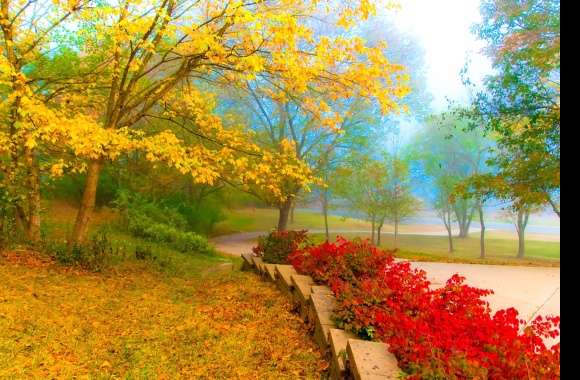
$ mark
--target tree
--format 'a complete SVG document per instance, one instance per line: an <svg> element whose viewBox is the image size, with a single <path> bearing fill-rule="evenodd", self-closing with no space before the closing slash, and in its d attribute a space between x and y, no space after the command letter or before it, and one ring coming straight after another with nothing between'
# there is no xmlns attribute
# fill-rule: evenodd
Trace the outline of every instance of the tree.
<svg viewBox="0 0 580 380"><path fill-rule="evenodd" d="M359 39L325 38L313 39L306 20L317 11L317 7L299 0L284 3L282 8L268 2L248 3L223 1L179 2L169 0L156 2L144 18L140 1L127 1L119 7L103 6L91 18L92 28L104 33L98 37L115 36L105 48L89 51L93 55L111 51L101 60L110 62L109 71L99 82L106 105L102 120L105 129L131 128L147 118L172 90L183 83L193 79L215 82L241 84L259 77L272 83L288 95L308 97L307 91L333 92L337 97L349 97L359 94L368 98L375 98L386 113L397 107L395 99L405 94L405 88L392 84L399 66L390 65L380 49L367 48ZM94 202L96 183L103 159L94 159L89 165L85 192L73 234L73 241L83 240ZM341 6L337 11L339 24L346 25L360 17L364 18L373 12L371 3L365 2ZM325 105L304 101L308 110L322 120L327 120ZM286 205L292 204L293 194L280 201ZM360 62L345 69L343 62Z"/></svg>
<svg viewBox="0 0 580 380"><path fill-rule="evenodd" d="M485 0L481 4L482 23L475 26L474 32L488 44L488 53L493 58L494 74L486 78L484 89L479 92L473 103L473 111L483 123L474 124L472 128L481 128L497 137L498 148L492 162L497 168L498 180L506 182L517 188L514 194L527 193L526 199L534 198L533 204L542 203L550 206L559 217L560 207L558 200L560 189L560 2L553 0L529 0L516 2L495 0Z"/></svg>
<svg viewBox="0 0 580 380"><path fill-rule="evenodd" d="M324 165L317 166L326 186L320 190L319 196L325 221L326 238L329 239L328 214L330 208L335 186L333 179L337 174L336 170L347 163L353 152L363 153L377 159L383 159L381 149L377 149L376 143L392 139L398 141L386 149L394 158L398 157L400 134L400 123L409 119L422 120L429 112L432 97L426 88L427 78L425 59L425 54L417 37L410 33L398 29L392 15L382 11L378 16L358 25L353 32L368 41L371 46L377 45L382 41L388 41L388 54L392 61L402 63L405 67L409 75L408 85L411 91L400 101L408 112L382 115L375 110L367 109L362 116L363 120L362 128L355 128L337 144L337 149L332 150ZM404 189L401 194L404 199L408 193ZM410 204L414 203L411 198L407 198Z"/></svg>
<svg viewBox="0 0 580 380"><path fill-rule="evenodd" d="M49 102L54 92L43 90L43 82L46 78L43 74L48 74L56 68L52 63L62 57L63 53L53 46L53 52L49 59L48 50L50 38L62 25L68 19L83 9L87 2L79 1L63 6L56 4L48 6L42 11L37 10L32 1L25 2L19 1L1 0L0 5L0 22L2 45L0 49L0 90L1 96L0 117L2 124L0 131L0 155L8 155L0 161L0 186L2 198L0 202L10 205L1 207L7 212L11 211L17 228L25 231L29 240L37 242L40 238L40 172L39 153L32 141L31 131L33 127L30 114L38 111L35 107L35 102ZM40 61L51 68L45 69L33 66ZM24 30L24 25L30 26Z"/></svg>
<svg viewBox="0 0 580 380"><path fill-rule="evenodd" d="M451 233L451 222L456 221L459 228L459 238L468 238L471 223L477 209L477 203L474 199L466 197L458 197L451 201L455 187L472 176L485 172L487 155L491 145L490 141L484 137L481 131L474 130L468 131L468 120L451 113L432 117L424 130L415 137L411 155L412 159L419 165L418 169L427 190L424 196L431 200L433 206L442 219L449 233ZM453 212L453 217L448 213Z"/></svg>
<svg viewBox="0 0 580 380"><path fill-rule="evenodd" d="M2 177L3 182L14 183L16 162L14 150L5 147L23 147L23 154L18 153L18 165L26 169L28 178L38 187L38 155L31 153L35 150L48 152L45 168L52 174L61 175L68 170L86 173L85 185L70 244L83 243L95 203L100 174L108 163L140 150L150 162L165 164L182 173L189 173L196 184L208 184L235 179L243 186L254 185L278 198L290 198L280 189L285 181L296 182L303 188L314 181L309 169L290 154L294 148L290 142L283 142L277 151L262 151L252 143L252 136L244 127L228 125L221 117L205 84L239 87L254 80L266 81L280 93L276 97L284 102L292 98L300 99L300 105L324 127L330 127L340 116L328 108L328 103L314 101L312 94L330 94L333 101L362 98L388 113L398 108L397 100L407 93L401 66L389 63L382 46L369 47L358 37L313 35L311 21L327 7L304 0L255 2L220 0L144 0L41 2L4 0L1 18L4 43L1 62L4 129L0 135L2 162L8 163L9 173ZM332 5L333 23L344 30L374 14L374 3L359 1ZM56 70L59 65L43 65L64 56L67 72ZM33 189L29 204L39 205L39 191ZM32 224L38 232L38 211L30 211ZM10 196L21 193L9 186L1 193ZM195 139L183 134L184 130L191 132ZM22 211L16 208L17 222Z"/></svg>
<svg viewBox="0 0 580 380"><path fill-rule="evenodd" d="M385 164L368 156L355 153L353 153L348 161L340 168L336 171L335 186L335 191L338 197L344 201L348 209L361 213L371 224L371 242L375 243L375 236L377 227L380 223L381 217L384 221L385 210L387 209L387 193L385 188L387 168Z"/></svg>
<svg viewBox="0 0 580 380"><path fill-rule="evenodd" d="M452 198L453 194L453 190L456 183L455 179L446 175L438 176L435 184L436 192L436 197L433 204L436 213L443 223L447 232L448 238L449 253L454 253L454 248L452 227L455 217Z"/></svg>
<svg viewBox="0 0 580 380"><path fill-rule="evenodd" d="M272 95L272 87L260 82L252 84L248 83L232 106L234 110L246 116L255 136L256 143L263 149L279 152L285 144L291 144L295 158L308 164L318 178L323 179L327 176L325 172L326 168L337 155L339 151L344 151L352 147L353 140L359 141L373 128L368 128L368 106L363 106L363 101L350 100L341 104L335 102L332 108L334 113L344 115L337 124L321 125L321 119L307 110L301 100L292 98L282 100ZM278 230L282 231L286 229L292 211L298 199L306 189L301 184L288 181L284 183L284 195L280 198L274 198L270 193L253 190L253 194L268 203L275 205L279 209ZM312 98L330 102L326 97L312 94Z"/></svg>
<svg viewBox="0 0 580 380"><path fill-rule="evenodd" d="M395 156L386 155L387 170L386 177L387 199L385 217L381 222L378 232L378 245L381 245L381 229L385 219L394 224L394 247L398 248L399 227L401 223L408 218L414 216L419 210L419 200L412 194L409 173L408 163L399 159Z"/></svg>
<svg viewBox="0 0 580 380"><path fill-rule="evenodd" d="M343 200L349 209L363 214L371 223L371 239L374 244L381 245L382 230L386 221L391 221L395 226L395 245L397 244L399 223L418 212L418 201L411 193L407 167L407 163L388 154L384 154L380 159L375 158L359 153L353 152L347 161L343 162L342 166L335 171L335 177L333 181L334 187L337 197Z"/></svg>
<svg viewBox="0 0 580 380"><path fill-rule="evenodd" d="M495 191L490 187L493 176L491 173L480 173L472 176L466 179L455 187L452 196L452 200L455 201L458 197L475 200L480 224L480 259L486 259L486 243L485 245L486 227L484 213L484 209L487 202L495 197Z"/></svg>
<svg viewBox="0 0 580 380"><path fill-rule="evenodd" d="M518 236L518 248L516 258L521 259L525 258L525 235L527 226L528 226L530 215L534 212L538 210L538 205L533 205L525 204L517 202L512 205L506 208L506 213L514 225Z"/></svg>

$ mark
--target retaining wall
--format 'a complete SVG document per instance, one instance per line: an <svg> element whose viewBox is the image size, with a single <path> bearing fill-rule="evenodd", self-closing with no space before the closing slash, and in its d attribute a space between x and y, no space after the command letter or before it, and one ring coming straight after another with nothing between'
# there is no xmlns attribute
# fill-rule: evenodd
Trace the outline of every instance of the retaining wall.
<svg viewBox="0 0 580 380"><path fill-rule="evenodd" d="M243 264L242 269L248 271L253 270L265 280L275 283L281 291L293 302L296 309L312 333L316 342L328 356L330 364L330 380L337 380L352 379L359 380L378 380L399 379L402 373L393 354L390 353L386 344L361 340L352 334L338 328L332 319L332 315L336 306L336 300L329 287L316 285L311 277L298 274L292 266L265 264L260 258L256 258L251 254L242 254Z"/></svg>

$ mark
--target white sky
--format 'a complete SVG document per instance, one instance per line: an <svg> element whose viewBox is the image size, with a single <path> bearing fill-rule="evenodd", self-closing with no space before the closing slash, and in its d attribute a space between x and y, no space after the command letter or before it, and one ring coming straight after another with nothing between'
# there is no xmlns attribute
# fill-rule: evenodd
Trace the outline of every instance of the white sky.
<svg viewBox="0 0 580 380"><path fill-rule="evenodd" d="M467 95L460 77L460 72L469 58L470 62L470 78L477 81L491 70L489 60L480 53L483 44L470 31L471 25L480 21L479 0L399 0L402 9L396 13L394 18L401 29L410 31L418 37L424 46L428 68L428 86L434 97L433 107L437 110L444 110L447 105L446 97L459 101L465 101Z"/></svg>

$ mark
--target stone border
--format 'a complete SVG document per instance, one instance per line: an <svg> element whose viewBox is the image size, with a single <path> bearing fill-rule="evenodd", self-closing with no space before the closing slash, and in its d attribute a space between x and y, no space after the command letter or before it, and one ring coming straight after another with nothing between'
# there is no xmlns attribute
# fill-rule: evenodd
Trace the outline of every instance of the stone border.
<svg viewBox="0 0 580 380"><path fill-rule="evenodd" d="M401 378L402 373L393 354L389 352L387 344L361 340L352 334L337 328L332 316L334 310L336 306L336 300L332 292L328 287L316 285L310 276L299 275L291 265L281 265L265 264L262 259L251 254L242 254L243 264L241 269L245 271L254 270L266 280L276 284L281 291L291 299L297 311L313 333L315 341L330 358L330 380L337 380L353 379L358 380L392 380Z"/></svg>

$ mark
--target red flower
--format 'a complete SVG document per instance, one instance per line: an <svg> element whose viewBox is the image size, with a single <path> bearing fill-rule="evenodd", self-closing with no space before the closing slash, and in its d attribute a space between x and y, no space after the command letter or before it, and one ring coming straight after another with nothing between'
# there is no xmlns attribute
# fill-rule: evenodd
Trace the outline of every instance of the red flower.
<svg viewBox="0 0 580 380"><path fill-rule="evenodd" d="M485 379L556 379L560 377L560 344L546 348L545 340L560 337L560 317L539 317L529 325L518 317L516 309L501 310L493 314L484 298L493 292L465 285L465 277L455 275L440 289L432 290L424 271L413 269L409 263L395 263L391 253L374 247L368 240L349 241L339 237L336 243L325 243L296 250L289 255L289 262L301 273L311 275L316 281L328 284L337 297L339 305L335 313L340 324L366 338L381 340L389 344L390 349L398 358L401 366L412 378Z"/></svg>

